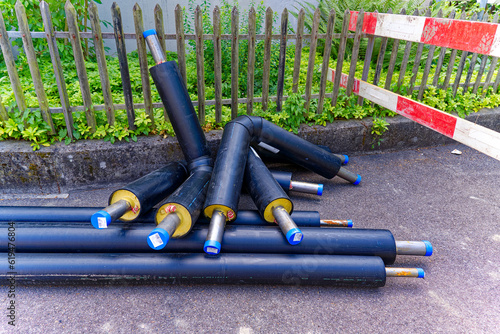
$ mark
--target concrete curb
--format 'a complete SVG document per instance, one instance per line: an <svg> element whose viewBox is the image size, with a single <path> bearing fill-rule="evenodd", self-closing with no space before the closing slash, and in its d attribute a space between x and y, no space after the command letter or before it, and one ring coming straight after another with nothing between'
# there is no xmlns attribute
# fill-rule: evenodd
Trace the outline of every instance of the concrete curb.
<svg viewBox="0 0 500 334"><path fill-rule="evenodd" d="M101 141L81 141L67 146L62 143L57 143L49 147L43 147L34 153L28 142L0 141L0 183L3 193L62 193L74 189L93 186L98 187L105 184L127 182L134 180L172 161L182 160L183 156L176 138L140 137L137 142L120 142L113 144ZM372 120L362 120L337 121L326 126L302 126L298 135L313 143L328 146L333 152L358 155L379 151L395 150L440 145L453 142L453 140L401 116L386 119L390 124L389 129L381 138L375 138L371 133ZM467 117L468 120L494 130L500 132L500 108L484 110ZM214 159L223 131L218 130L206 134Z"/></svg>

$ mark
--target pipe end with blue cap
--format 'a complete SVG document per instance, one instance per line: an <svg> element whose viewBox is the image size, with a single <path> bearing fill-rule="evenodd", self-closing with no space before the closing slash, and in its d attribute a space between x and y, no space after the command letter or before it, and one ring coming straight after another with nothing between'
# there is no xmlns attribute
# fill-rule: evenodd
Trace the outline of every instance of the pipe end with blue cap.
<svg viewBox="0 0 500 334"><path fill-rule="evenodd" d="M148 29L150 30L145 30L143 33L143 37L146 38L149 36L153 35L157 35L157 33L155 29Z"/></svg>
<svg viewBox="0 0 500 334"><path fill-rule="evenodd" d="M428 241L427 240L423 240L421 241L425 244L426 252L424 256L431 256L433 253L433 248L432 244Z"/></svg>
<svg viewBox="0 0 500 334"><path fill-rule="evenodd" d="M318 184L317 194L318 196L322 196L323 192L324 186L323 184Z"/></svg>
<svg viewBox="0 0 500 334"><path fill-rule="evenodd" d="M347 165L349 161L349 157L347 155L343 155L345 159L343 163L341 164L343 165Z"/></svg>
<svg viewBox="0 0 500 334"><path fill-rule="evenodd" d="M361 176L358 174L356 179L355 182L351 183L354 185L358 185L361 181Z"/></svg>
<svg viewBox="0 0 500 334"><path fill-rule="evenodd" d="M352 228L353 226L353 221L349 219L348 221L347 219L347 227Z"/></svg>
<svg viewBox="0 0 500 334"><path fill-rule="evenodd" d="M302 241L303 237L303 234L300 229L296 228L291 228L286 234L286 238L290 245L296 245L298 244Z"/></svg>
<svg viewBox="0 0 500 334"><path fill-rule="evenodd" d="M165 230L161 228L155 228L148 236L147 240L148 244L152 249L156 250L160 250L164 248L167 244L170 238L170 237L169 233Z"/></svg>
<svg viewBox="0 0 500 334"><path fill-rule="evenodd" d="M204 244L204 252L211 255L216 255L220 253L221 247L221 243L215 240L206 240Z"/></svg>
<svg viewBox="0 0 500 334"><path fill-rule="evenodd" d="M418 278L425 278L425 273L423 269L421 268L417 268L418 274Z"/></svg>
<svg viewBox="0 0 500 334"><path fill-rule="evenodd" d="M92 215L91 218L91 223L95 229L102 229L107 228L110 223L111 223L112 219L111 215L107 212L103 210L100 210Z"/></svg>

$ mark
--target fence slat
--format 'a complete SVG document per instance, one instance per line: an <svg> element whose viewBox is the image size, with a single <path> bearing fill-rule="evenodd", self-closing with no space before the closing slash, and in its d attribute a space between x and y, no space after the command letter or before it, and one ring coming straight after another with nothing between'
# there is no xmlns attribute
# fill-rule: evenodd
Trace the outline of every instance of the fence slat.
<svg viewBox="0 0 500 334"><path fill-rule="evenodd" d="M264 111L268 109L269 85L270 73L271 43L273 41L271 40L273 19L273 13L272 8L268 7L265 14L265 30L264 51L263 71L262 86L262 108Z"/></svg>
<svg viewBox="0 0 500 334"><path fill-rule="evenodd" d="M255 53L255 45L256 23L256 12L253 6L249 11L248 26L248 45L247 80L247 97L249 101L247 104L247 114L251 115L253 111L254 82Z"/></svg>
<svg viewBox="0 0 500 334"><path fill-rule="evenodd" d="M387 72L386 79L384 87L386 90L390 90L390 87L392 83L392 79L394 71L396 61L398 56L400 40L398 39L394 39L393 42L393 47L391 53L391 55ZM400 13L400 15L405 15L407 11L403 8Z"/></svg>
<svg viewBox="0 0 500 334"><path fill-rule="evenodd" d="M30 33L25 8L18 0L15 5L15 9L19 27L20 32L21 30L24 49L27 58L30 71L42 116L44 120L49 126L51 130L50 133L55 135L55 130L52 118L49 109L48 101L42 81L41 76Z"/></svg>
<svg viewBox="0 0 500 334"><path fill-rule="evenodd" d="M359 52L360 43L361 39L361 35L364 18L364 10L360 8L359 14L357 19L355 35L353 48L350 65L349 76L346 86L346 91L347 97L351 95L354 84L354 80Z"/></svg>
<svg viewBox="0 0 500 334"><path fill-rule="evenodd" d="M96 121L93 107L88 79L81 42L76 14L76 10L69 0L67 0L65 5L66 21L68 26L68 30L70 34L70 41L72 46L76 69L78 75L84 108L85 116L86 114L87 124L90 128L92 133L96 131Z"/></svg>
<svg viewBox="0 0 500 334"><path fill-rule="evenodd" d="M430 71L433 61L435 51L436 47L435 45L430 45L428 51L428 56L425 65L423 75L421 81L417 98L420 101L423 97L424 92L427 87L427 83ZM436 16L437 18L441 18L442 16L442 11L441 8Z"/></svg>
<svg viewBox="0 0 500 334"><path fill-rule="evenodd" d="M458 50L456 49L452 49L452 52L451 52L447 70L445 79L443 84L442 89L447 90L448 88L452 73L454 68L456 56L457 56ZM462 11L462 13L460 17L460 21L465 19L465 11Z"/></svg>
<svg viewBox="0 0 500 334"><path fill-rule="evenodd" d="M476 81L475 82L473 88L473 92L475 95L478 91L481 81L485 68L487 61L489 57L486 55L482 55L480 67L477 73ZM487 22L488 20L488 14L486 13L483 17L483 22ZM498 12L492 22L493 23L498 23ZM471 64L472 70L473 68Z"/></svg>
<svg viewBox="0 0 500 334"><path fill-rule="evenodd" d="M176 39L177 45L178 65L181 75L184 80L184 84L187 86L186 62L185 43L184 27L183 18L183 12L181 7L178 3L175 8L175 17Z"/></svg>
<svg viewBox="0 0 500 334"><path fill-rule="evenodd" d="M470 82L472 78L473 73L475 69L475 65L477 61L478 55L478 53L473 53L469 64L468 72L467 72L463 94L465 94L470 86ZM487 22L488 18L488 15L482 15L483 17L482 22ZM483 59L487 59L489 57L486 55L484 55ZM478 78L480 72L482 76L482 70L478 71ZM484 66L483 69L484 71Z"/></svg>
<svg viewBox="0 0 500 334"><path fill-rule="evenodd" d="M20 111L24 112L26 109L26 105L24 93L20 81L19 77L14 60L13 51L12 53L11 44L8 37L2 13L0 11L0 44L9 76L12 87L16 101Z"/></svg>
<svg viewBox="0 0 500 334"><path fill-rule="evenodd" d="M388 38L387 37L383 37L382 39L381 37L381 42L378 55L376 68L374 76L373 85L378 85L383 67L386 50L388 42ZM387 13L392 15L392 11L390 8Z"/></svg>
<svg viewBox="0 0 500 334"><path fill-rule="evenodd" d="M297 93L298 89L299 79L301 64L302 47L303 39L304 26L305 16L305 12L303 8L301 8L298 15L297 22L297 32L295 38L295 51L294 66L292 84L292 89L293 93Z"/></svg>
<svg viewBox="0 0 500 334"><path fill-rule="evenodd" d="M346 45L348 32L349 28L350 14L350 10L346 9L344 13L343 22L339 46L335 75L333 83L333 87L331 105L335 106L337 102L340 85L343 63L344 62Z"/></svg>
<svg viewBox="0 0 500 334"><path fill-rule="evenodd" d="M414 90L415 90L414 85L415 87L416 78L418 74L420 67L421 59L423 51L424 45L426 44L422 43L418 43L417 50L415 57L414 64L412 70L412 76L410 80L410 85L408 91L408 95L411 95ZM431 13L430 9L428 9L425 15L426 17L430 17Z"/></svg>
<svg viewBox="0 0 500 334"><path fill-rule="evenodd" d="M443 65L446 53L448 49L444 47L441 47L439 56L432 84L433 86L437 87L439 82L439 78ZM455 9L453 9L450 13L448 17L450 19L454 19L455 17Z"/></svg>
<svg viewBox="0 0 500 334"><path fill-rule="evenodd" d="M306 77L305 90L305 107L309 112L310 100L314 71L315 57L317 45L320 14L319 8L317 8L314 14L313 19L311 30L310 47L309 57Z"/></svg>
<svg viewBox="0 0 500 334"><path fill-rule="evenodd" d="M0 97L0 121L7 121L9 118L9 116L6 110L4 105L3 104L1 94Z"/></svg>
<svg viewBox="0 0 500 334"><path fill-rule="evenodd" d="M147 57L147 53L146 44L145 40L143 36L144 28L142 10L138 4L136 3L133 8L133 12L135 31L137 38L136 37L138 55L140 68L141 79L143 94L143 98L145 106L145 111L151 121L151 128L155 128L154 112L152 105L152 98L151 91L149 69Z"/></svg>
<svg viewBox="0 0 500 334"><path fill-rule="evenodd" d="M405 76L408 63L411 51L412 46L412 42L408 41L407 40L405 47L405 49L398 79L396 93L399 93L402 84ZM419 16L419 11L420 10L416 9L413 14L413 16Z"/></svg>
<svg viewBox="0 0 500 334"><path fill-rule="evenodd" d="M483 87L482 94L483 98L485 96L489 88L489 86L493 76L495 68L496 68L498 60L498 57L492 57L489 70ZM498 23L499 19L499 13L497 12L494 17L493 21L494 23Z"/></svg>
<svg viewBox="0 0 500 334"><path fill-rule="evenodd" d="M154 8L154 14L155 28L160 45L162 48L164 53L166 50L165 33L164 26L163 13L160 5L156 4Z"/></svg>
<svg viewBox="0 0 500 334"><path fill-rule="evenodd" d="M325 40L325 47L323 57L323 62L322 64L321 75L319 93L318 106L317 113L321 114L323 110L324 101L325 97L326 85L327 77L328 73L330 56L332 47L333 35L335 20L335 11L333 8L330 12L327 27L327 37Z"/></svg>
<svg viewBox="0 0 500 334"><path fill-rule="evenodd" d="M204 58L204 43L203 36L203 14L201 10L200 6L197 6L194 13L195 17L195 33L197 37L196 42L196 57L197 75L198 97L198 118L200 123L203 124L205 123L205 81Z"/></svg>
<svg viewBox="0 0 500 334"><path fill-rule="evenodd" d="M288 24L288 10L285 8L282 13L281 20L281 31L280 50L278 66L277 91L277 112L280 112L282 110L282 106L284 90L284 79L285 75L286 55L287 36Z"/></svg>
<svg viewBox="0 0 500 334"><path fill-rule="evenodd" d="M40 8L50 55L52 62L56 81L60 98L62 110L64 115L66 128L67 128L68 136L72 141L73 137L73 117L65 82L60 58L52 23L49 5L44 1L40 1Z"/></svg>
<svg viewBox="0 0 500 334"><path fill-rule="evenodd" d="M215 105L215 122L219 124L222 120L222 72L221 37L220 39L221 31L220 10L218 6L215 6L213 13L213 26L214 62L214 91L216 104Z"/></svg>
<svg viewBox="0 0 500 334"><path fill-rule="evenodd" d="M237 118L238 114L238 104L239 82L239 14L238 10L236 6L234 6L231 13L231 37L232 35L231 44L231 119Z"/></svg>
<svg viewBox="0 0 500 334"><path fill-rule="evenodd" d="M366 81L368 78L371 62L373 52L375 37L374 35L369 35L368 38L367 48L366 49L364 62L362 74L362 81ZM362 106L363 104L363 99L360 95L358 98L358 105ZM379 11L375 11L376 14Z"/></svg>
<svg viewBox="0 0 500 334"><path fill-rule="evenodd" d="M123 36L123 30L120 7L118 6L116 2L113 2L111 9L115 39L120 70L123 88L123 91L126 109L129 129L134 130L136 129L135 123L135 112L133 104L133 100L127 56L125 42Z"/></svg>
<svg viewBox="0 0 500 334"><path fill-rule="evenodd" d="M110 81L107 66L100 23L97 6L92 0L89 4L89 14L94 44L95 51L100 78L107 120L109 125L113 126L115 122L115 117L113 101L110 85Z"/></svg>
<svg viewBox="0 0 500 334"><path fill-rule="evenodd" d="M456 95L463 72L469 52L463 50L462 55L459 64L455 80L453 87L453 96L457 96ZM471 21L476 21L477 19L477 13L474 13L471 19ZM465 86L464 91L464 93L467 89Z"/></svg>
<svg viewBox="0 0 500 334"><path fill-rule="evenodd" d="M499 70L498 69L497 74L495 82L493 88L493 92L496 93L500 84L500 67Z"/></svg>

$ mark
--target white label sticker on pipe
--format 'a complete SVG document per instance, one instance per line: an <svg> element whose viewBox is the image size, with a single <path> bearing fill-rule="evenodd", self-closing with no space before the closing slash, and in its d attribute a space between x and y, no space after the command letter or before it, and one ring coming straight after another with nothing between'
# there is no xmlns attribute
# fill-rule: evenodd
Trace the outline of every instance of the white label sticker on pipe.
<svg viewBox="0 0 500 334"><path fill-rule="evenodd" d="M98 220L98 224L99 228L107 228L107 222L105 217L98 217L97 220Z"/></svg>
<svg viewBox="0 0 500 334"><path fill-rule="evenodd" d="M302 233L296 233L294 236L293 242L294 240L294 242L299 241L302 239Z"/></svg>
<svg viewBox="0 0 500 334"><path fill-rule="evenodd" d="M156 233L150 236L149 237L149 238L155 248L161 245L163 245L163 242L159 234L160 233Z"/></svg>
<svg viewBox="0 0 500 334"><path fill-rule="evenodd" d="M207 247L207 252L211 254L218 254L219 250L217 248L211 247Z"/></svg>

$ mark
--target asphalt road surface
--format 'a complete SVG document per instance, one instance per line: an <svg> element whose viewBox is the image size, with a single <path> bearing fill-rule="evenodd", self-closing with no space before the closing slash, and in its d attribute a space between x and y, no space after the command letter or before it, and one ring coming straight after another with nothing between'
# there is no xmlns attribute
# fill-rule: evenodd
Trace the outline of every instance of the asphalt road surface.
<svg viewBox="0 0 500 334"><path fill-rule="evenodd" d="M292 197L296 210L318 210L323 218L353 219L356 228L378 228L391 230L398 240L430 240L435 248L432 257L398 257L394 266L421 267L426 271L426 279L404 278L388 278L386 286L381 288L310 287L274 285L174 285L149 281L134 283L41 284L21 285L16 286L16 327L8 326L7 307L9 300L6 286L0 287L1 312L0 333L260 333L498 333L500 323L500 162L459 144L445 146L350 157L349 169L363 176L360 186L353 186L340 179L327 180L308 172L296 171L294 179L325 183L323 197L301 194ZM115 185L105 189L85 189L72 192L64 199L38 199L1 197L0 205L104 206ZM240 208L254 208L248 198L243 197ZM461 155L450 154L455 149L462 151Z"/></svg>

